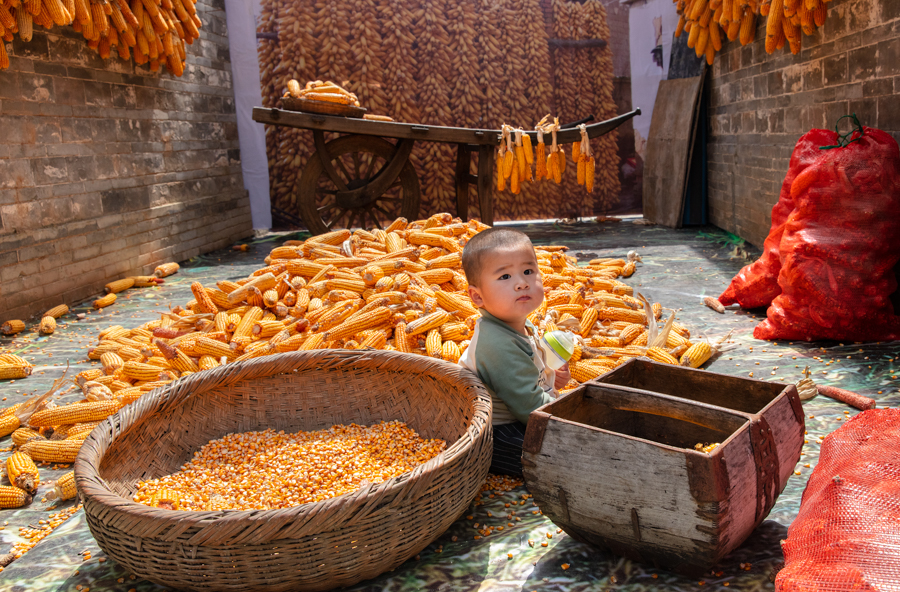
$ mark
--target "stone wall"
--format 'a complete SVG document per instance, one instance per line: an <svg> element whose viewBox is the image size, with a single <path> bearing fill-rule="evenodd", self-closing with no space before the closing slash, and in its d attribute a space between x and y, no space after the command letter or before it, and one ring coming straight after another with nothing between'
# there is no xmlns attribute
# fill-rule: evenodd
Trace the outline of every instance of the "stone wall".
<svg viewBox="0 0 900 592"><path fill-rule="evenodd" d="M709 177L710 222L744 238L754 245L761 246L769 230L771 208L777 200L792 150L799 137L812 128L833 128L839 116L856 113L863 124L882 129L900 140L900 3L896 0L835 0L830 2L826 24L812 37L802 36L803 50L794 56L787 49L765 54L765 19L759 18L755 42L743 48L738 42L729 42L717 56L708 83L710 104Z"/></svg>
<svg viewBox="0 0 900 592"><path fill-rule="evenodd" d="M35 30L33 41L7 43L12 67L0 71L0 320L27 317L61 303L72 305L102 291L104 283L129 275L148 273L160 262L183 260L225 246L252 233L249 200L242 181L223 0L202 0L197 6L202 23L201 38L188 47L187 66L182 79L119 59L101 60L69 26Z"/></svg>

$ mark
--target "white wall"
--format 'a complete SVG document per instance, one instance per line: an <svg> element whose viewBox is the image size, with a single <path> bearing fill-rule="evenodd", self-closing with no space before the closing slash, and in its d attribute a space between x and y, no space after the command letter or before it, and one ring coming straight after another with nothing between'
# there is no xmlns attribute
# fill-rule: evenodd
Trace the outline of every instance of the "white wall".
<svg viewBox="0 0 900 592"><path fill-rule="evenodd" d="M653 108L656 98L659 82L667 78L673 37L679 17L671 0L641 0L630 4L629 16L632 101L633 106L642 108L642 116L633 119L635 134L635 150L643 158L647 138L649 134ZM660 43L662 47L662 65L655 63L651 52Z"/></svg>
<svg viewBox="0 0 900 592"><path fill-rule="evenodd" d="M268 161L266 152L264 126L252 120L252 107L262 106L260 77L257 52L256 21L260 8L258 0L225 0L227 23L241 158L244 186L249 191L253 227L258 230L269 229L272 225L269 188Z"/></svg>

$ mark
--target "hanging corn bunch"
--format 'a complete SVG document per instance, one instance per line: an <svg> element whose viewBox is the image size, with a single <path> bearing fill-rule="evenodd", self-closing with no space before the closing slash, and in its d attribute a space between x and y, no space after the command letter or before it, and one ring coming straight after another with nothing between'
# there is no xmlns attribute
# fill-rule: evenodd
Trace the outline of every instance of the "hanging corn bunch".
<svg viewBox="0 0 900 592"><path fill-rule="evenodd" d="M115 48L122 60L129 60L133 49L135 63L142 65L148 63L151 70L157 72L162 64L174 75L181 76L184 71L186 54L185 43L190 44L199 37L199 29L202 24L195 11L194 0L133 0L130 4L123 0L68 0L45 0L41 1L1 0L0 5L0 36L5 41L12 41L15 33L24 42L31 42L35 25L48 29L57 26L70 26L84 37L89 48L98 52L102 59L108 59ZM0 42L0 69L9 68L9 58L4 44Z"/></svg>
<svg viewBox="0 0 900 592"><path fill-rule="evenodd" d="M586 124L582 124L578 126L581 131L581 141L573 144L573 161L577 162L577 183L584 186L588 193L593 193L595 172L595 162L589 138L586 129Z"/></svg>
<svg viewBox="0 0 900 592"><path fill-rule="evenodd" d="M720 51L725 38L730 41L739 40L742 46L751 43L755 38L757 14L767 17L765 47L767 53L772 53L788 44L793 55L801 51L801 31L807 35L813 35L817 28L824 25L827 14L827 0L724 0L673 0L680 18L676 31L676 37L688 31L688 46L694 49L698 57L705 56L708 64L712 65L716 52Z"/></svg>

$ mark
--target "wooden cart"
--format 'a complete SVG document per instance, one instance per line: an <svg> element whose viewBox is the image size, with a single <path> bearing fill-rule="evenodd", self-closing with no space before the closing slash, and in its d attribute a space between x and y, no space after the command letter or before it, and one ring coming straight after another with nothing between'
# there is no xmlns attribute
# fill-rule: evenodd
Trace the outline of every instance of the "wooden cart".
<svg viewBox="0 0 900 592"><path fill-rule="evenodd" d="M345 227L373 225L379 227L399 216L415 220L418 216L420 198L419 183L409 156L416 141L441 142L457 145L456 181L457 215L466 221L468 208L469 184L475 184L482 222L493 225L492 199L494 151L501 141L501 130L461 128L378 121L256 107L253 111L253 119L260 123L312 130L316 149L304 168L294 188L302 220L311 232L318 234L337 226ZM609 120L587 125L589 138L601 137L641 112L639 108ZM575 122L565 126L557 134L558 144L569 144L581 138ZM472 153L478 153L477 175L470 174ZM326 142L325 132L347 134ZM536 145L536 132L531 131L532 140Z"/></svg>

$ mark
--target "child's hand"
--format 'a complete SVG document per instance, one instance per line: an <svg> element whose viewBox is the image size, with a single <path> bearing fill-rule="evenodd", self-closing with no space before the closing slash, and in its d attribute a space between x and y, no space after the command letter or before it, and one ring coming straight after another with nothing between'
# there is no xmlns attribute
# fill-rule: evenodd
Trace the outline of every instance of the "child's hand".
<svg viewBox="0 0 900 592"><path fill-rule="evenodd" d="M570 381L571 377L569 369L568 363L567 363L555 371L554 388L558 390L562 388Z"/></svg>

